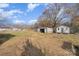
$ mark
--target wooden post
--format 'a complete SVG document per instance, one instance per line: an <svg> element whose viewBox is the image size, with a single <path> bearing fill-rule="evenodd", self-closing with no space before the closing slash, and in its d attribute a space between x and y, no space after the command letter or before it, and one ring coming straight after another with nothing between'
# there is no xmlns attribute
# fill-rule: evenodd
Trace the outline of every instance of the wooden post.
<svg viewBox="0 0 79 59"><path fill-rule="evenodd" d="M75 56L76 52L76 51L73 44L72 45L72 51Z"/></svg>

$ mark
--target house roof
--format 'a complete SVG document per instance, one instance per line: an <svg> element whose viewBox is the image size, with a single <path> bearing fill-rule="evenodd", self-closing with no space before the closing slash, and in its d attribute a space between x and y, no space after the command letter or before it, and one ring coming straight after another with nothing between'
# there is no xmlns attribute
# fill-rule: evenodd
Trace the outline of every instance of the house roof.
<svg viewBox="0 0 79 59"><path fill-rule="evenodd" d="M70 26L62 25L60 25L58 26L56 27L68 27Z"/></svg>
<svg viewBox="0 0 79 59"><path fill-rule="evenodd" d="M39 28L51 28L49 27L40 27L42 26L38 27Z"/></svg>

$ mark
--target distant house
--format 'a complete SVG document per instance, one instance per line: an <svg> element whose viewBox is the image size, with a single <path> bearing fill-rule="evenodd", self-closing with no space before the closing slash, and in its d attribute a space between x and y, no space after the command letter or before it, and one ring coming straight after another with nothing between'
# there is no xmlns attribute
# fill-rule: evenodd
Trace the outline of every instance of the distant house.
<svg viewBox="0 0 79 59"><path fill-rule="evenodd" d="M21 29L17 28L12 28L13 31L21 31Z"/></svg>
<svg viewBox="0 0 79 59"><path fill-rule="evenodd" d="M39 27L41 28L37 28L38 33L39 32L46 33L53 33L53 28L43 27Z"/></svg>
<svg viewBox="0 0 79 59"><path fill-rule="evenodd" d="M5 31L7 29L1 28L0 27L0 31Z"/></svg>
<svg viewBox="0 0 79 59"><path fill-rule="evenodd" d="M8 27L0 27L0 31L9 31L7 30L16 31L22 31L22 29L13 27L14 28Z"/></svg>
<svg viewBox="0 0 79 59"><path fill-rule="evenodd" d="M56 29L56 32L59 33L70 33L70 27L62 25L60 27L59 25Z"/></svg>
<svg viewBox="0 0 79 59"><path fill-rule="evenodd" d="M5 31L11 29L8 27L0 27L0 31Z"/></svg>

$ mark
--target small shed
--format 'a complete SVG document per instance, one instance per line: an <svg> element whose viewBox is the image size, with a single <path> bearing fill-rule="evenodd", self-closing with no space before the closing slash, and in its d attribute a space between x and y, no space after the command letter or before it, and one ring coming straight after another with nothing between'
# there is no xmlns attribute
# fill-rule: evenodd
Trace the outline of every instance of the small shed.
<svg viewBox="0 0 79 59"><path fill-rule="evenodd" d="M43 27L39 27L41 28L37 28L38 33L39 32L46 33L53 33L53 28Z"/></svg>
<svg viewBox="0 0 79 59"><path fill-rule="evenodd" d="M70 33L70 27L62 25L63 26L59 26L56 28L56 32L59 33L68 33L66 34Z"/></svg>

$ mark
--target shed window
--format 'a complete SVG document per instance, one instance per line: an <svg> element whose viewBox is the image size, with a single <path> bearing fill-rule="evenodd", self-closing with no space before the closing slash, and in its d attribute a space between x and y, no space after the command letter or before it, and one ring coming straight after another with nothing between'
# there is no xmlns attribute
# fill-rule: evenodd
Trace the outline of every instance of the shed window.
<svg viewBox="0 0 79 59"><path fill-rule="evenodd" d="M59 28L58 29L59 31Z"/></svg>

